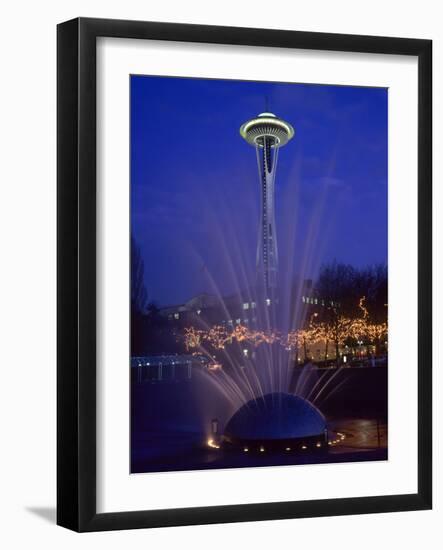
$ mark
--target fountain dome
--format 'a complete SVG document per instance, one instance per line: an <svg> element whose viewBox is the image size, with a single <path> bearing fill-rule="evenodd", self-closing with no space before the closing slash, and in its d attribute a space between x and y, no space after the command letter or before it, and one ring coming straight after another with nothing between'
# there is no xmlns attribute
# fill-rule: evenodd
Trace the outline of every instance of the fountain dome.
<svg viewBox="0 0 443 550"><path fill-rule="evenodd" d="M227 424L224 433L224 438L227 443L239 445L255 444L259 445L282 444L286 445L296 442L314 443L319 448L326 440L326 422L324 416L311 402L298 396L285 393L269 393L260 398L248 402L235 412Z"/></svg>

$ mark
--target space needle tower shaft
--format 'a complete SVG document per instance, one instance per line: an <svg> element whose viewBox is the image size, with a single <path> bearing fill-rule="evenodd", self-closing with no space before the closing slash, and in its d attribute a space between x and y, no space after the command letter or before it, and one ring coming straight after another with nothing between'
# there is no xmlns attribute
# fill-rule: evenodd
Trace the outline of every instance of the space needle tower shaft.
<svg viewBox="0 0 443 550"><path fill-rule="evenodd" d="M275 179L279 149L289 141L294 136L294 129L290 124L276 117L273 113L266 112L260 114L255 118L244 123L240 129L240 134L247 142L255 147L256 151L258 170L261 192L261 204L259 234L256 259L259 286L263 288L266 300L273 299L277 288L278 270L278 251L275 218Z"/></svg>

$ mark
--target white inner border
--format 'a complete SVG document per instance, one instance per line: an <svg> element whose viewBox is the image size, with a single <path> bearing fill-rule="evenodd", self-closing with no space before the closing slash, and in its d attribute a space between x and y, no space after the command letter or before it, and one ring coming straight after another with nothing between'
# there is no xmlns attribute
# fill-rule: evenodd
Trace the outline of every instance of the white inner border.
<svg viewBox="0 0 443 550"><path fill-rule="evenodd" d="M231 504L413 493L417 492L417 142L417 57L323 52L270 48L188 44L158 41L102 38L97 40L97 232L98 240L97 319L98 323L97 388L97 512L106 512ZM129 161L129 74L181 76L389 87L389 461L376 462L236 469L129 475L129 286Z"/></svg>

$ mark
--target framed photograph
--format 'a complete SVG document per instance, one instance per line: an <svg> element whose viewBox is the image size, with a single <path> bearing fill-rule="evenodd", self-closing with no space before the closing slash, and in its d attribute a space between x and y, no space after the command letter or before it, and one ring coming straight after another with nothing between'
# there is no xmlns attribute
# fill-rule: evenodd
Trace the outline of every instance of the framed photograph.
<svg viewBox="0 0 443 550"><path fill-rule="evenodd" d="M427 40L79 18L58 25L58 524L77 531L90 531L429 509L432 501L431 350L431 174L432 42Z"/></svg>

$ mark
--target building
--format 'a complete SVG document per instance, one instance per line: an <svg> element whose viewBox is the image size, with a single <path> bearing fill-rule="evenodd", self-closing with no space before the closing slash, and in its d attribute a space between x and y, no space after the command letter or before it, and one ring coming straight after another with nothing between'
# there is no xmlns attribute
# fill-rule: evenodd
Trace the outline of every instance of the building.
<svg viewBox="0 0 443 550"><path fill-rule="evenodd" d="M257 248L256 263L257 267L258 285L263 291L265 298L274 301L277 286L278 268L278 253L274 201L275 178L279 149L287 143L294 135L294 130L291 125L269 112L265 112L246 122L240 127L240 134L246 142L255 147L261 190L261 218Z"/></svg>
<svg viewBox="0 0 443 550"><path fill-rule="evenodd" d="M168 320L172 323L183 325L192 325L196 326L203 325L225 325L233 327L240 324L249 325L257 321L256 316L257 303L252 300L245 299L238 295L231 295L220 299L213 295L203 293L192 298L184 304L162 308L160 310L160 315Z"/></svg>

